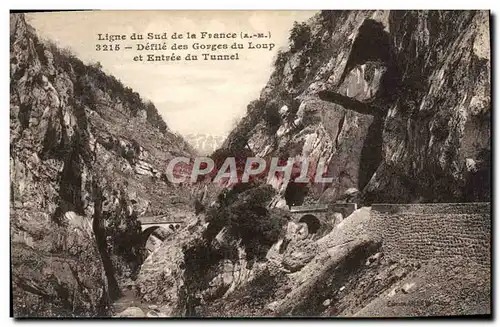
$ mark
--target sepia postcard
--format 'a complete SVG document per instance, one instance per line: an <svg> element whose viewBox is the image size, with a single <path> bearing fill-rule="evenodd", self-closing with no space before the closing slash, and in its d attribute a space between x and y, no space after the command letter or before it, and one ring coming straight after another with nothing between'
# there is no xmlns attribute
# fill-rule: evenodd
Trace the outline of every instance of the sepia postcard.
<svg viewBox="0 0 500 327"><path fill-rule="evenodd" d="M96 318L289 317L339 318L492 317L491 260L491 85L490 12L448 10L198 11L94 11L10 12L10 226L11 316L15 318Z"/></svg>

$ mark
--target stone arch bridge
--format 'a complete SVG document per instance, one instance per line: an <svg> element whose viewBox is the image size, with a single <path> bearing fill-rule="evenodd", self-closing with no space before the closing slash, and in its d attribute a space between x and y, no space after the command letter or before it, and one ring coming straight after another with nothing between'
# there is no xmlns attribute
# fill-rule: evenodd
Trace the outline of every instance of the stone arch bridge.
<svg viewBox="0 0 500 327"><path fill-rule="evenodd" d="M336 217L335 217L334 213L340 213L344 219L358 208L356 203L337 203L333 204L318 204L299 206L292 206L290 209L293 221L297 223L306 223L310 234L316 233L321 227L327 225L334 225ZM166 215L159 215L155 216L149 216L139 217L137 221L141 222L142 235L144 242L148 239L156 229L161 227L171 232L177 232L185 222L178 219L171 218Z"/></svg>
<svg viewBox="0 0 500 327"><path fill-rule="evenodd" d="M142 235L144 241L146 241L156 229L161 227L171 232L177 232L181 228L185 221L181 221L178 219L173 219L165 215L159 215L157 216L147 216L136 218L141 223Z"/></svg>

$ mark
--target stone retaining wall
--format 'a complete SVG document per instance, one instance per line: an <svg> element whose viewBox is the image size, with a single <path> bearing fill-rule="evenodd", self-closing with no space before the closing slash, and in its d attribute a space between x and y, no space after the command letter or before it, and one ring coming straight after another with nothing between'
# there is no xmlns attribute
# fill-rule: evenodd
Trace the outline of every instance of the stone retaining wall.
<svg viewBox="0 0 500 327"><path fill-rule="evenodd" d="M440 259L451 259L460 256L473 260L481 264L490 265L491 223L491 212L490 203L464 203L444 204L373 204L371 210L372 229L382 238L385 255L397 260L405 258L421 260Z"/></svg>

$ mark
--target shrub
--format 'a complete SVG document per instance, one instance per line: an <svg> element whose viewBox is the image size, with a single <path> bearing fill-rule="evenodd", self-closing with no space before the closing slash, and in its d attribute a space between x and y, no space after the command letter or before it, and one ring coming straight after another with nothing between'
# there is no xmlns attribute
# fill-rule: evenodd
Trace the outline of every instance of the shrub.
<svg viewBox="0 0 500 327"><path fill-rule="evenodd" d="M288 59L287 53L280 50L279 49L274 62L274 66L278 72L279 70L281 73Z"/></svg>
<svg viewBox="0 0 500 327"><path fill-rule="evenodd" d="M218 202L220 207L212 208L207 212L207 218L209 225L206 236L210 238L216 235L219 230L226 227L228 234L236 240L240 240L245 249L247 260L258 259L263 259L269 249L279 238L283 231L283 227L287 220L283 212L275 210L268 210L267 205L275 193L274 189L269 185L246 185L241 186L241 190L235 190L223 192Z"/></svg>
<svg viewBox="0 0 500 327"><path fill-rule="evenodd" d="M281 117L279 113L279 107L277 103L273 102L266 107L264 118L267 125L270 129L274 133L279 127L281 123Z"/></svg>
<svg viewBox="0 0 500 327"><path fill-rule="evenodd" d="M149 101L147 101L145 107L147 115L147 120L155 127L156 127L163 133L167 132L168 128L167 124L165 122L159 113L157 109L153 103Z"/></svg>

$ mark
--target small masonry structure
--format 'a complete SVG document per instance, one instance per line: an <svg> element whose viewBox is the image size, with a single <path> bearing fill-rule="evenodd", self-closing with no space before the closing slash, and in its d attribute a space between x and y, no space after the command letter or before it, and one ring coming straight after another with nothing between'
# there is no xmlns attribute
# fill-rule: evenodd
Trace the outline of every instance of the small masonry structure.
<svg viewBox="0 0 500 327"><path fill-rule="evenodd" d="M166 215L160 215L156 216L150 216L140 217L136 219L141 223L142 232L151 227L164 227L165 229L169 229L173 231L178 230L184 222L177 219L170 218Z"/></svg>
<svg viewBox="0 0 500 327"><path fill-rule="evenodd" d="M173 219L165 215L159 215L155 216L150 216L138 217L137 219L141 224L142 234L142 238L145 245L147 241L153 232L159 228L163 228L171 232L175 232L178 231L184 222L177 219Z"/></svg>
<svg viewBox="0 0 500 327"><path fill-rule="evenodd" d="M335 213L341 213L343 218L345 218L354 212L357 208L357 203L332 203L328 204L316 204L300 206L290 206L290 212L294 221L298 223L306 223L308 227L309 233L314 233L318 231L322 225L329 224L335 224Z"/></svg>

